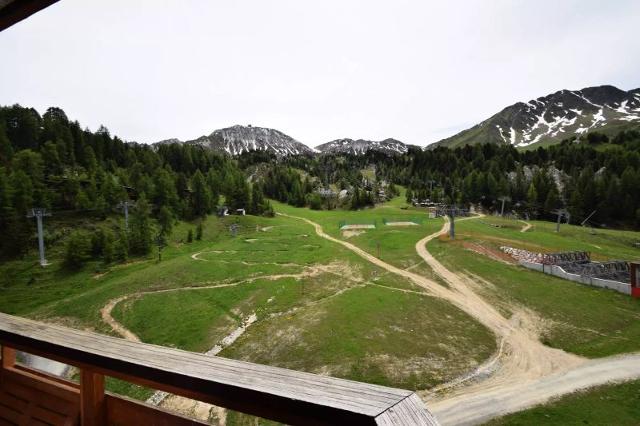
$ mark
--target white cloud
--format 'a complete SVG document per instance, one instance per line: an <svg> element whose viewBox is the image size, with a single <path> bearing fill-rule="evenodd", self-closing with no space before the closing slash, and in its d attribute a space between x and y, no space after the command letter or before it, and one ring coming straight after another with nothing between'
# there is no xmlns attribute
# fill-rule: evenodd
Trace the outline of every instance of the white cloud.
<svg viewBox="0 0 640 426"><path fill-rule="evenodd" d="M218 128L240 123L274 127L312 146L340 137L379 139L390 137L421 145L452 135L442 129L457 129L461 123L477 123L511 103L538 97L563 88L576 89L591 85L613 84L627 90L640 85L640 40L636 33L639 1L469 1L447 2L399 1L241 1L235 2L124 0L101 1L63 0L0 34L0 104L19 103L42 110L51 105L63 107L69 116L94 129L102 123L124 139L150 142L171 137L194 138Z"/></svg>

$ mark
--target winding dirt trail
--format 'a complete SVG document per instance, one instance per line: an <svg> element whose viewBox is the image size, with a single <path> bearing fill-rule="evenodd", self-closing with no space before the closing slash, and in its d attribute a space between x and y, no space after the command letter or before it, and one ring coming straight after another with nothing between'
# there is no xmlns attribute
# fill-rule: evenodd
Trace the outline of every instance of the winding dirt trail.
<svg viewBox="0 0 640 426"><path fill-rule="evenodd" d="M154 290L132 293L109 300L105 306L100 310L102 320L107 324L117 333L127 340L141 343L141 339L112 316L113 309L120 303L130 299L152 294L159 294L173 292L202 290L231 287L237 286L259 280L277 280L285 278L301 279L314 276L324 272L332 272L333 265L319 265L304 268L299 274L281 274L257 276L235 282L211 285L191 286L167 289ZM146 402L175 412L205 421L215 418L217 423L224 426L226 422L226 409L214 405L161 391L156 391ZM242 324L205 353L214 356L231 344L245 332L247 328L257 320L255 312L243 320ZM197 253L191 257L195 260L202 260L196 256L201 253Z"/></svg>
<svg viewBox="0 0 640 426"><path fill-rule="evenodd" d="M337 239L325 233L320 225L305 218L278 213L283 216L301 220L313 226L318 236L341 245L354 252L364 259L390 272L408 279L427 290L431 295L445 299L476 319L494 332L499 342L499 350L496 355L470 374L434 389L421 392L423 399L427 400L429 408L443 425L476 424L498 416L544 402L553 397L587 387L605 383L612 380L629 380L640 376L640 354L590 360L543 345L539 340L541 320L533 312L518 306L511 307L514 315L508 320L494 307L472 290L478 284L469 278L455 274L446 268L427 251L426 243L448 232L450 224L447 219L441 230L420 240L415 247L417 252L434 271L449 284L450 288L446 288L429 279L386 263L351 243Z"/></svg>
<svg viewBox="0 0 640 426"><path fill-rule="evenodd" d="M519 220L519 222L523 223L524 226L521 228L520 232L524 233L525 232L526 232L534 226L532 224L528 222L523 220Z"/></svg>
<svg viewBox="0 0 640 426"><path fill-rule="evenodd" d="M147 295L186 291L192 291L231 287L249 283L259 280L267 280L274 281L287 278L299 279L313 277L325 272L331 273L332 265L316 265L305 267L302 272L298 273L275 274L269 275L259 275L235 282L210 285L192 286L188 286L165 289L153 290L132 293L109 300L105 306L100 311L102 320L111 327L111 329L127 340L131 341L140 342L139 337L129 330L112 316L113 309L120 303L127 300Z"/></svg>

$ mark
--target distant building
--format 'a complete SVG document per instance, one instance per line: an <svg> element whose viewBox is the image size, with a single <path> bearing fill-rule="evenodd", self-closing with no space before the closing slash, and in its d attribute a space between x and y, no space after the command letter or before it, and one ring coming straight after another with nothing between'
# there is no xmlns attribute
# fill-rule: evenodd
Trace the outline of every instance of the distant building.
<svg viewBox="0 0 640 426"><path fill-rule="evenodd" d="M317 190L317 193L322 197L331 197L336 196L336 192L329 188L321 188Z"/></svg>

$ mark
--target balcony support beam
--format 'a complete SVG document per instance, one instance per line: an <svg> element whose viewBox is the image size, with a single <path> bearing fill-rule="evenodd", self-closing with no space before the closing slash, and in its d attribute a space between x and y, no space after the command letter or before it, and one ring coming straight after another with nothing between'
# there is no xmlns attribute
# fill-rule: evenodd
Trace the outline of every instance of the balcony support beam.
<svg viewBox="0 0 640 426"><path fill-rule="evenodd" d="M80 394L81 426L103 426L107 423L105 421L106 415L105 406L104 379L104 375L100 374L88 369L82 369L80 373Z"/></svg>

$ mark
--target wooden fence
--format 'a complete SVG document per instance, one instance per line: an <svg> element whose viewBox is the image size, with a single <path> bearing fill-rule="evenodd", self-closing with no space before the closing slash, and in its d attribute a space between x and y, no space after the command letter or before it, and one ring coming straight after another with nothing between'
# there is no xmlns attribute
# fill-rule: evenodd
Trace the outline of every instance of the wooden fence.
<svg viewBox="0 0 640 426"><path fill-rule="evenodd" d="M0 344L2 348L2 367L0 371L0 420L18 424L35 424L39 421L51 424L113 425L126 424L194 425L200 422L171 414L149 405L106 393L104 389L105 375L272 420L293 424L318 425L336 424L365 425L437 425L437 422L414 392L222 358L153 345L133 342L99 334L44 323L0 313ZM80 384L75 384L16 364L16 349L71 365L80 370Z"/></svg>

